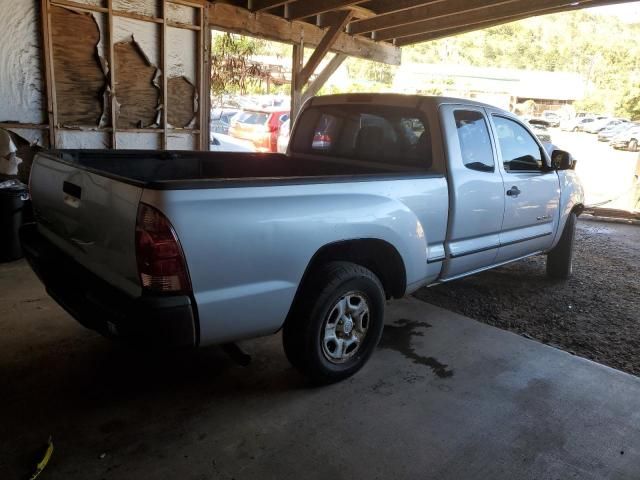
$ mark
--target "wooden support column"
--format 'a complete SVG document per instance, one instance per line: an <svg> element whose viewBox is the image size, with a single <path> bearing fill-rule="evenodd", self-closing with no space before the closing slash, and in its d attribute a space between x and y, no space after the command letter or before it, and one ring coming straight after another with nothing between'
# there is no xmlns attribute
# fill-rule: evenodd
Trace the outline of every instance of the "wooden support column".
<svg viewBox="0 0 640 480"><path fill-rule="evenodd" d="M304 46L303 42L293 45L292 54L292 67L291 90L291 105L290 114L291 122L292 124L295 120L302 104L302 90L303 86L300 81L300 73L302 69L304 53Z"/></svg>
<svg viewBox="0 0 640 480"><path fill-rule="evenodd" d="M56 148L57 106L55 84L53 62L53 53L51 31L51 19L49 9L48 0L41 0L41 12L43 28L43 35L44 59L46 79L47 101L47 115L49 130L49 148Z"/></svg>
<svg viewBox="0 0 640 480"><path fill-rule="evenodd" d="M113 10L112 6L113 0L108 0L108 17L107 21L108 31L108 51L109 73L110 97L110 112L111 134L111 149L117 149L117 119L116 110L117 104L116 91L115 68L114 40L113 33Z"/></svg>
<svg viewBox="0 0 640 480"><path fill-rule="evenodd" d="M342 53L337 53L314 81L303 95L302 91L309 81L314 72L341 34L353 15L352 10L339 11L331 17L330 25L307 62L303 66L304 49L301 41L300 45L294 44L293 48L291 94L291 119L295 119L304 101L316 94L345 59L346 55Z"/></svg>
<svg viewBox="0 0 640 480"><path fill-rule="evenodd" d="M313 73L343 30L351 18L353 13L349 10L338 12L332 23L327 31L300 73L300 80L302 85L306 84Z"/></svg>
<svg viewBox="0 0 640 480"><path fill-rule="evenodd" d="M204 123L200 128L201 134L205 134L204 150L209 150L211 115L211 29L209 26L209 11L210 5L203 6L203 20L202 27L204 38L204 47L201 53L203 56L203 78L202 97L200 103L200 108L204 110L202 118Z"/></svg>
<svg viewBox="0 0 640 480"><path fill-rule="evenodd" d="M166 151L168 140L168 122L167 117L168 113L168 68L166 47L167 33L167 24L166 20L168 12L167 7L166 0L161 0L161 13L163 21L161 29L160 52L162 71L162 125L162 140L161 149Z"/></svg>

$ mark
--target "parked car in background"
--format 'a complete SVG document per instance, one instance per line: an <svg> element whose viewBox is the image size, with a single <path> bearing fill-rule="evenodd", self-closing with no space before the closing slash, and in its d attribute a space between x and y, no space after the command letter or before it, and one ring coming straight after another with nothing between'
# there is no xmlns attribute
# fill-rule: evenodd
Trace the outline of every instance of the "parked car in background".
<svg viewBox="0 0 640 480"><path fill-rule="evenodd" d="M561 130L577 132L581 131L592 122L596 121L596 117L583 117L581 118L576 118L572 120L565 122L561 123Z"/></svg>
<svg viewBox="0 0 640 480"><path fill-rule="evenodd" d="M549 134L548 127L550 126L550 122L540 119L533 118L526 121L540 141L544 143L552 143L550 132Z"/></svg>
<svg viewBox="0 0 640 480"><path fill-rule="evenodd" d="M548 122L550 127L559 127L561 122L561 117L556 112L549 110L545 110L542 114L542 118Z"/></svg>
<svg viewBox="0 0 640 480"><path fill-rule="evenodd" d="M217 108L212 110L211 115L211 132L216 133L224 134L228 134L229 129L232 117L236 115L240 111L237 109L219 109Z"/></svg>
<svg viewBox="0 0 640 480"><path fill-rule="evenodd" d="M628 122L627 122L605 128L598 133L598 141L604 142L608 142L618 135L630 128L632 128L636 125Z"/></svg>
<svg viewBox="0 0 640 480"><path fill-rule="evenodd" d="M603 118L589 123L588 125L584 126L583 131L588 133L597 134L602 130L611 127L619 125L627 122L626 120L615 118Z"/></svg>
<svg viewBox="0 0 640 480"><path fill-rule="evenodd" d="M614 148L619 149L627 150L633 152L638 152L640 148L640 126L636 125L624 131L612 139L610 143Z"/></svg>
<svg viewBox="0 0 640 480"><path fill-rule="evenodd" d="M210 133L210 151L229 152L256 152L254 144L246 140L239 139L220 133Z"/></svg>
<svg viewBox="0 0 640 480"><path fill-rule="evenodd" d="M290 118L281 125L277 141L277 153L286 153L289 141L290 133Z"/></svg>
<svg viewBox="0 0 640 480"><path fill-rule="evenodd" d="M280 109L266 108L267 109L244 110L233 117L229 129L229 135L236 138L252 142L258 152L277 152L277 140L279 131L282 124L289 119L289 111Z"/></svg>

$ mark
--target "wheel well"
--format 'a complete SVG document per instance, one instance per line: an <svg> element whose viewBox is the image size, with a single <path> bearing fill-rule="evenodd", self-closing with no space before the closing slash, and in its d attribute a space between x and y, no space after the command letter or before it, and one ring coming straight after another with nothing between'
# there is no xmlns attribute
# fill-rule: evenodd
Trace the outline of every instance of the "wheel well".
<svg viewBox="0 0 640 480"><path fill-rule="evenodd" d="M583 212L585 208L583 204L576 204L572 209L572 213L574 213L578 216L580 216Z"/></svg>
<svg viewBox="0 0 640 480"><path fill-rule="evenodd" d="M384 288L386 297L390 298L394 297L398 298L403 296L406 289L406 272L403 260L397 250L392 245L385 241L377 239L356 239L333 243L322 247L312 258L303 276L298 292L311 275L326 263L334 261L346 261L360 265L370 270L378 277Z"/></svg>

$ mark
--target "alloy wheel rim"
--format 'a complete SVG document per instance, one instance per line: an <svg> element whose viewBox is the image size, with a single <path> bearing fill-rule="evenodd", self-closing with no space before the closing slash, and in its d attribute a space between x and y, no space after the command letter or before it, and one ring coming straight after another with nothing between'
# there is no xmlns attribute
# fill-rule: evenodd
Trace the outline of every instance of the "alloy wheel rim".
<svg viewBox="0 0 640 480"><path fill-rule="evenodd" d="M349 292L338 299L330 310L323 324L322 350L326 359L333 363L343 363L350 359L359 351L367 333L370 321L370 309L364 294L357 292Z"/></svg>

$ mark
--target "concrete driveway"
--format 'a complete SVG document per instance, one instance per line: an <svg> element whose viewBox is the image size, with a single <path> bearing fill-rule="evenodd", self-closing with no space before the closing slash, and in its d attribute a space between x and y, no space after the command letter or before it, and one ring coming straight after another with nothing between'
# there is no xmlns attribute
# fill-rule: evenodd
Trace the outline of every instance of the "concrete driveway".
<svg viewBox="0 0 640 480"><path fill-rule="evenodd" d="M383 344L364 370L348 381L324 388L312 388L286 363L278 335L245 343L255 359L250 367L237 366L216 348L181 354L136 353L116 346L79 326L51 301L22 261L0 267L0 479L26 478L42 444L53 434L56 450L41 479L325 479L332 478L401 479L405 478L472 479L637 479L640 475L640 379L412 299L401 300L389 306Z"/></svg>

